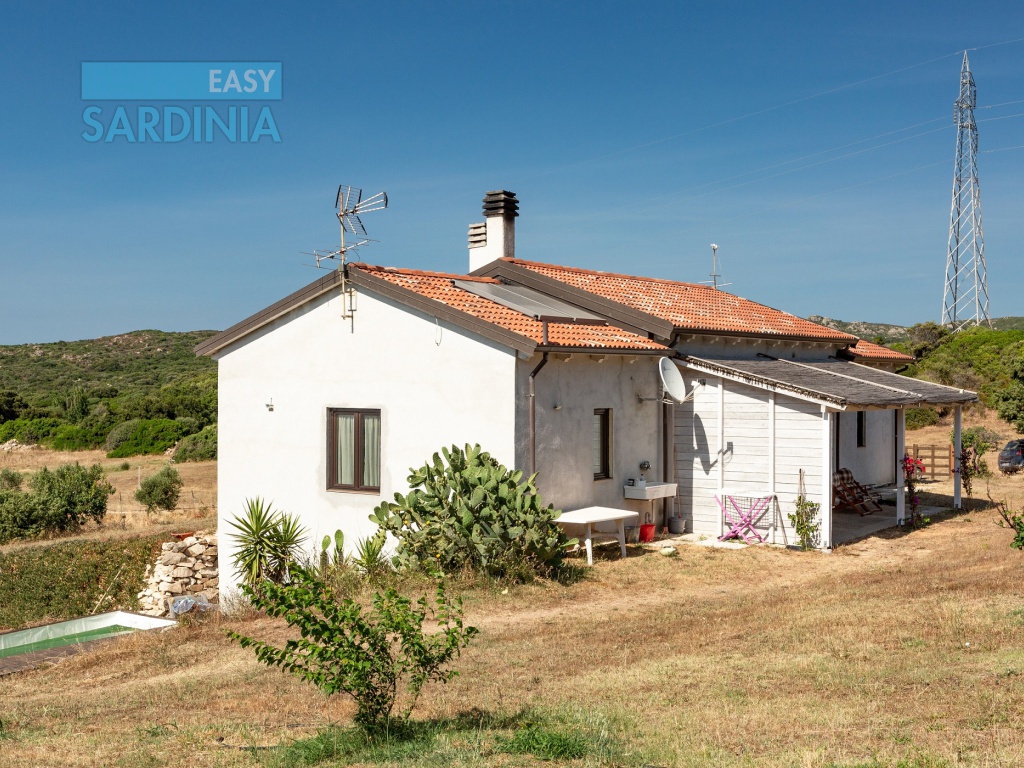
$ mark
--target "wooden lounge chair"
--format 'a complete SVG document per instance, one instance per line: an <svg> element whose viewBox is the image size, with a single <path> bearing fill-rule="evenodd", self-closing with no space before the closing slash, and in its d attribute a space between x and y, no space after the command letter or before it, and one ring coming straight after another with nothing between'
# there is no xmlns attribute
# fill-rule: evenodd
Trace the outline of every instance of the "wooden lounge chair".
<svg viewBox="0 0 1024 768"><path fill-rule="evenodd" d="M848 509L857 512L862 516L883 511L874 495L854 478L851 471L846 468L841 468L834 473L832 478L833 496L833 510Z"/></svg>

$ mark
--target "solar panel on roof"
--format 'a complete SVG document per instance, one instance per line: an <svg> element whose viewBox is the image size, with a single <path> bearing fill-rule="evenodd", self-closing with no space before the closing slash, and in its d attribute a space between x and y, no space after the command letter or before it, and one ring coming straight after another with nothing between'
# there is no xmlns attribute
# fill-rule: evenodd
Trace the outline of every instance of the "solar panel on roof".
<svg viewBox="0 0 1024 768"><path fill-rule="evenodd" d="M572 322L605 323L605 319L588 311L524 286L475 281L454 280L455 286L470 293L482 297L536 319L559 320Z"/></svg>

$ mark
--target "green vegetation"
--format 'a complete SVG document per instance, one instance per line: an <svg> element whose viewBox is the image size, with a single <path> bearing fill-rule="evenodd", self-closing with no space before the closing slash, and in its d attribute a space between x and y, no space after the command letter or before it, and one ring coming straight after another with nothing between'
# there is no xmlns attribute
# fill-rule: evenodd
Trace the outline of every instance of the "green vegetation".
<svg viewBox="0 0 1024 768"><path fill-rule="evenodd" d="M107 499L113 492L112 486L105 481L102 467L97 464L87 468L77 463L61 465L52 471L46 468L41 469L30 478L28 491L20 490L21 481L11 473L5 474L3 484L7 488L0 488L0 545L16 538L32 537L76 530L88 520L100 522L106 514Z"/></svg>
<svg viewBox="0 0 1024 768"><path fill-rule="evenodd" d="M138 455L163 453L185 435L188 426L184 423L169 419L137 419L125 422L111 432L107 439L107 445L110 445L116 433L116 438L113 442L113 447L108 449L107 458L121 458Z"/></svg>
<svg viewBox="0 0 1024 768"><path fill-rule="evenodd" d="M935 409L928 407L921 407L919 408L910 408L906 410L906 430L914 430L937 424L941 418Z"/></svg>
<svg viewBox="0 0 1024 768"><path fill-rule="evenodd" d="M794 511L786 515L796 532L800 548L805 551L816 548L820 540L820 523L818 519L820 504L808 500L802 495L797 498Z"/></svg>
<svg viewBox="0 0 1024 768"><path fill-rule="evenodd" d="M141 486L134 494L135 499L146 507L148 513L153 513L156 509L173 510L177 504L183 483L177 470L168 465L162 468L158 473L147 478L141 482Z"/></svg>
<svg viewBox="0 0 1024 768"><path fill-rule="evenodd" d="M527 755L537 760L553 760L558 766L584 757L592 759L587 765L646 765L642 750L623 750L606 726L598 728L576 716L568 723L535 710L512 715L502 715L474 709L454 717L410 722L401 732L386 739L374 738L357 728L327 727L314 736L270 749L261 756L261 764L273 768L291 768L314 765L396 765L409 766L522 765L520 761L509 761L508 755Z"/></svg>
<svg viewBox="0 0 1024 768"><path fill-rule="evenodd" d="M217 459L217 444L218 438L217 425L211 424L195 434L184 437L180 442L174 454L174 461L179 462L208 461Z"/></svg>
<svg viewBox="0 0 1024 768"><path fill-rule="evenodd" d="M121 395L144 395L158 391L163 386L201 374L215 374L216 364L208 358L195 356L193 347L213 335L213 331L174 333L148 330L83 341L0 346L0 389L16 392L30 406L51 406L53 392L66 393L79 386L91 395L104 394L110 396L113 389ZM0 396L0 415L3 400Z"/></svg>
<svg viewBox="0 0 1024 768"><path fill-rule="evenodd" d="M281 583L289 573L289 569L296 561L301 545L306 540L306 530L302 528L295 516L274 510L270 504L258 497L246 500L246 509L243 516L234 516L229 523L235 530L233 534L237 547L233 561L236 571L248 586L254 587L265 582Z"/></svg>
<svg viewBox="0 0 1024 768"><path fill-rule="evenodd" d="M281 668L316 686L327 696L341 692L352 697L357 707L354 722L370 736L386 736L406 725L423 686L430 681L447 682L457 673L447 668L478 631L463 625L461 599L451 600L440 583L432 606L424 596L414 603L391 588L374 595L369 611L349 598L339 600L330 588L311 571L294 566L287 584L264 583L243 586L243 592L255 608L285 619L289 626L299 631L301 638L288 640L283 648L228 630L228 636L254 651L260 663ZM404 684L406 705L397 721L393 720L393 712ZM423 623L428 620L438 628L433 634L424 634Z"/></svg>
<svg viewBox="0 0 1024 768"><path fill-rule="evenodd" d="M15 629L39 622L64 620L88 614L101 602L98 610L133 609L138 607L136 595L144 586L144 573L163 541L163 537L147 537L127 540L104 542L80 541L28 548L0 554L0 629Z"/></svg>
<svg viewBox="0 0 1024 768"><path fill-rule="evenodd" d="M936 337L921 340L913 350L918 359L907 371L907 375L951 386L979 392L983 403L990 407L997 407L1003 392L1015 381L1020 385L1020 377L1024 372L1024 331L1016 330L1000 331L977 326L954 334L945 333Z"/></svg>
<svg viewBox="0 0 1024 768"><path fill-rule="evenodd" d="M529 724L515 733L513 737L500 744L499 751L511 754L528 754L543 760L569 760L583 758L589 752L586 738L579 733L567 732L535 724Z"/></svg>
<svg viewBox="0 0 1024 768"><path fill-rule="evenodd" d="M169 333L144 331L86 341L0 347L0 442L39 443L58 450L76 450L106 446L113 457L162 452L184 436L194 434L217 420L216 363L204 357L196 357L192 348L214 332ZM118 432L112 446L108 439L113 430ZM131 429L118 428L126 422L134 422Z"/></svg>
<svg viewBox="0 0 1024 768"><path fill-rule="evenodd" d="M1007 527L1011 532L1013 536L1010 546L1020 551L1024 551L1024 514L1018 511L1011 510L1005 501L994 503L1000 518L999 525Z"/></svg>
<svg viewBox="0 0 1024 768"><path fill-rule="evenodd" d="M435 453L431 462L412 472L408 479L412 491L406 496L395 494L395 503L383 502L369 518L398 540L395 563L404 567L448 574L468 569L522 581L535 573L547 573L558 567L570 542L554 521L561 514L550 505L543 506L532 476L524 481L522 471L510 471L478 446L468 446L442 449L443 457Z"/></svg>

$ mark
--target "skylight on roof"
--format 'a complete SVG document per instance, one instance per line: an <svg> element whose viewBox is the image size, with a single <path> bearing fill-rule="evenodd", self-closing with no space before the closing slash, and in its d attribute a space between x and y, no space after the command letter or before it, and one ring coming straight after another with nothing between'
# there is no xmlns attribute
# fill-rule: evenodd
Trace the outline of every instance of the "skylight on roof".
<svg viewBox="0 0 1024 768"><path fill-rule="evenodd" d="M525 286L475 281L454 280L455 287L489 300L539 320L583 323L590 324L604 324L606 319L578 307Z"/></svg>

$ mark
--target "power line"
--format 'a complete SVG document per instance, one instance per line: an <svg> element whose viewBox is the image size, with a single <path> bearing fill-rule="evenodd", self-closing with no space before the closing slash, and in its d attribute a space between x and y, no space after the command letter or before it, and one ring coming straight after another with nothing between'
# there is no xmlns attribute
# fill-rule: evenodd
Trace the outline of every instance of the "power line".
<svg viewBox="0 0 1024 768"><path fill-rule="evenodd" d="M964 49L959 49L953 52L821 91L802 97L773 105L724 120L621 149L616 151L553 167L523 178L523 182L562 171L636 151L691 135L723 126L846 90L868 83L960 55ZM982 50L1015 43L1024 42L1023 37L966 49L972 51Z"/></svg>

